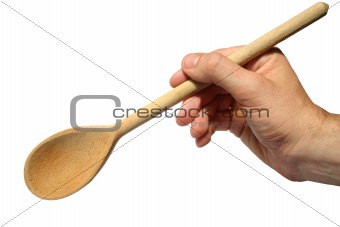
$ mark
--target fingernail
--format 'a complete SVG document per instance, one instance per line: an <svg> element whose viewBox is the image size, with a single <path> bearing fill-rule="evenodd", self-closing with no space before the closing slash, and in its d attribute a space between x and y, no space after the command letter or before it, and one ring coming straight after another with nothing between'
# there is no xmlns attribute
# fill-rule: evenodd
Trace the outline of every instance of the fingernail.
<svg viewBox="0 0 340 227"><path fill-rule="evenodd" d="M190 69L188 68L193 68L196 64L199 58L199 55L197 54L190 54L186 56L184 62L184 67Z"/></svg>

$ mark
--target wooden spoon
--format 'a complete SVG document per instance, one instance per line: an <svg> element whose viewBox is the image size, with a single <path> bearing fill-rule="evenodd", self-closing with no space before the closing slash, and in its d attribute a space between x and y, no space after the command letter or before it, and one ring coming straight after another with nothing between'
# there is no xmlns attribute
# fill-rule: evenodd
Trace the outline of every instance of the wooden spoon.
<svg viewBox="0 0 340 227"><path fill-rule="evenodd" d="M42 142L31 152L26 161L24 172L24 176L26 184L32 193L43 199L59 199L70 195L78 191L91 181L99 171L105 163L117 142L124 135L156 116L156 114L143 118L139 118L136 113L122 120L121 128L113 132L83 132L73 129L69 129L58 133L48 138ZM249 44L230 56L228 58L240 65L243 65L271 48L281 41L292 35L317 20L327 14L328 9L328 5L320 2L312 6L303 12L266 34ZM205 88L210 85L188 80L151 103L144 107L150 111L158 109L160 113L176 104L185 98L192 95Z"/></svg>

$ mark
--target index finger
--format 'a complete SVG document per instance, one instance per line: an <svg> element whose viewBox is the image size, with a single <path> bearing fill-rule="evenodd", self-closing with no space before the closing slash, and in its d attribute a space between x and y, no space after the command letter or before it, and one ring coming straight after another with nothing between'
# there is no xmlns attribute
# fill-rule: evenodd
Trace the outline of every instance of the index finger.
<svg viewBox="0 0 340 227"><path fill-rule="evenodd" d="M175 87L179 85L189 79L190 79L183 71L182 69L179 69L177 72L172 75L169 82L172 87ZM238 50L244 46L235 46L233 47L218 49L212 52L216 52L220 53L225 56L229 56L230 55Z"/></svg>

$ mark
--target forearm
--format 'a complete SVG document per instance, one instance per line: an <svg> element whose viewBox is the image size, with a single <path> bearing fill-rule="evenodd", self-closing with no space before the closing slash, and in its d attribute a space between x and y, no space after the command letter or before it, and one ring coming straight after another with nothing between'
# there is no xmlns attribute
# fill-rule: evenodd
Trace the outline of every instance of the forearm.
<svg viewBox="0 0 340 227"><path fill-rule="evenodd" d="M305 143L305 148L302 152L302 156L299 161L298 170L298 174L297 178L301 180L305 180L329 184L336 185L340 186L340 115L328 114L327 118L324 120L316 134Z"/></svg>

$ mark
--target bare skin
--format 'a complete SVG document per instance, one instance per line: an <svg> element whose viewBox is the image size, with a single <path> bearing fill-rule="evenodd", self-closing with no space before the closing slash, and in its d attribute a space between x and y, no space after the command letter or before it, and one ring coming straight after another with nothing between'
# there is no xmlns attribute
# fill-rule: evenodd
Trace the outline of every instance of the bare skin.
<svg viewBox="0 0 340 227"><path fill-rule="evenodd" d="M182 68L173 75L170 80L171 87L175 87L182 83L189 78L204 83L211 83L215 85L183 101L182 109L192 110L190 116L183 111L179 113L180 117L176 120L178 125L182 126L191 124L190 132L198 147L202 147L208 144L215 131L229 131L239 138L255 155L272 168L288 179L294 181L304 181L308 180L327 184L340 185L340 116L329 113L313 103L303 88L296 74L285 57L279 49L274 48L250 62L242 68L225 57L236 51L239 47L232 47L208 53L189 54L182 60ZM204 111L196 111L192 109L199 109Z"/></svg>

